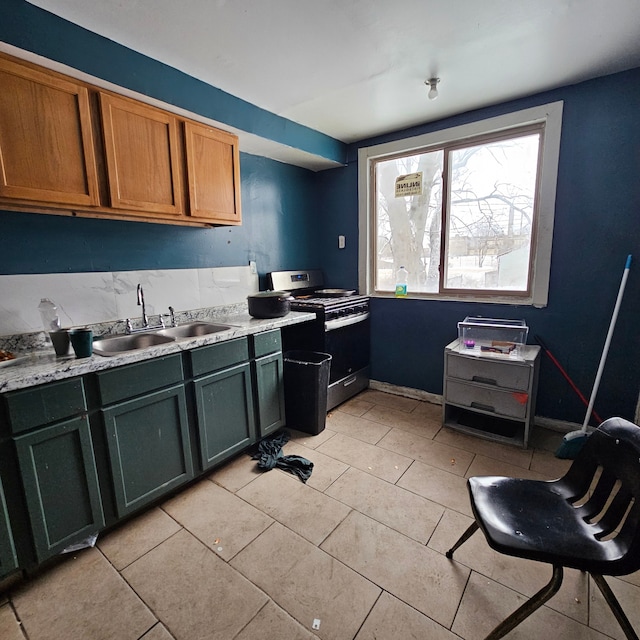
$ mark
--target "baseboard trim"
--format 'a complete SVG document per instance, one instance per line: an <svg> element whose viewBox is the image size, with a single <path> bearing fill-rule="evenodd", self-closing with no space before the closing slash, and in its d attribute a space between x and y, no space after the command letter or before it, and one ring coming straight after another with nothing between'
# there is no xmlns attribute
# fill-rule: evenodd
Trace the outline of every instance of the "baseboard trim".
<svg viewBox="0 0 640 640"><path fill-rule="evenodd" d="M442 405L442 395L430 393L422 390L394 385L384 382L373 380L369 380L369 388L391 394L429 402L436 404Z"/></svg>
<svg viewBox="0 0 640 640"><path fill-rule="evenodd" d="M391 394L429 402L436 404L442 405L442 395L432 393L417 389L395 385L388 383L375 380L369 380L369 388ZM567 433L581 429L581 424L574 423L536 415L534 419L534 425L537 426L562 433Z"/></svg>

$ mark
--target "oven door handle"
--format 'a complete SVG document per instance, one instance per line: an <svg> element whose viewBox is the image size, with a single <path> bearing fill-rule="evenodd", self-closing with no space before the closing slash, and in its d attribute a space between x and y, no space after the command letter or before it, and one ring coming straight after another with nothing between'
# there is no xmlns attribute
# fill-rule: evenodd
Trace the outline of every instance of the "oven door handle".
<svg viewBox="0 0 640 640"><path fill-rule="evenodd" d="M332 320L325 322L325 332L336 330L342 328L362 322L368 319L370 315L368 311L367 313L360 314L342 319Z"/></svg>

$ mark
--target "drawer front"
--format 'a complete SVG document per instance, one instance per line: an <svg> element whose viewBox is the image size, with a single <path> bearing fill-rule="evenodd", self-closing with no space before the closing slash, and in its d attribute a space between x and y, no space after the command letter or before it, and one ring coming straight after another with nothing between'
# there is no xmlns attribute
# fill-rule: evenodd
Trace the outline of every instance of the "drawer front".
<svg viewBox="0 0 640 640"><path fill-rule="evenodd" d="M20 433L36 427L56 422L85 412L87 407L82 379L78 377L5 394L11 429L14 434Z"/></svg>
<svg viewBox="0 0 640 640"><path fill-rule="evenodd" d="M258 358L269 354L276 353L282 350L282 342L280 329L277 329L253 335L253 354L255 358Z"/></svg>
<svg viewBox="0 0 640 640"><path fill-rule="evenodd" d="M244 337L195 349L189 352L191 363L193 376L195 377L220 370L249 360L248 338Z"/></svg>
<svg viewBox="0 0 640 640"><path fill-rule="evenodd" d="M133 364L97 373L98 385L103 406L136 396L183 381L183 373L181 355L176 354L156 359Z"/></svg>
<svg viewBox="0 0 640 640"><path fill-rule="evenodd" d="M447 354L447 377L495 386L501 388L528 391L530 379L532 372L532 367L514 362L488 361L490 360L458 356L451 354Z"/></svg>
<svg viewBox="0 0 640 640"><path fill-rule="evenodd" d="M454 380L448 380L446 387L446 402L451 403L474 410L482 411L506 417L522 420L526 419L529 398L527 392L501 390L462 383Z"/></svg>

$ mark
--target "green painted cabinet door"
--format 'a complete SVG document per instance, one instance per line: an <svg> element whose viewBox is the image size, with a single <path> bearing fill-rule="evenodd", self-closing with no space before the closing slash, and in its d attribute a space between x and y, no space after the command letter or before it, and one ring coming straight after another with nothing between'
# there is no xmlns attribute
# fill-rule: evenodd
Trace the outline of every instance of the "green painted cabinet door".
<svg viewBox="0 0 640 640"><path fill-rule="evenodd" d="M7 575L18 568L18 562L6 504L4 491L1 479L0 481L0 578Z"/></svg>
<svg viewBox="0 0 640 640"><path fill-rule="evenodd" d="M264 437L281 427L285 424L283 370L283 357L281 352L258 358L254 361L259 432L260 437Z"/></svg>
<svg viewBox="0 0 640 640"><path fill-rule="evenodd" d="M195 401L200 445L200 456L203 470L210 468L254 442L256 437L251 376L249 363L244 363L194 380Z"/></svg>
<svg viewBox="0 0 640 640"><path fill-rule="evenodd" d="M169 388L116 404L102 410L116 501L117 516L121 517L137 510L194 477L184 387L181 383Z"/></svg>
<svg viewBox="0 0 640 640"><path fill-rule="evenodd" d="M32 530L36 554L39 562L58 553L68 546L98 532L105 525L88 420L81 416L14 438Z"/></svg>

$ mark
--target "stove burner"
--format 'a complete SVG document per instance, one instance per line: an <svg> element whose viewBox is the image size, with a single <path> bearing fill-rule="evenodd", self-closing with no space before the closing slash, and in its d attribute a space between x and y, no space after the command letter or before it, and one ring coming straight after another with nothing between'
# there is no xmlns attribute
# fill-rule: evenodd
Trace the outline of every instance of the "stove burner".
<svg viewBox="0 0 640 640"><path fill-rule="evenodd" d="M288 290L294 298L291 302L291 309L301 311L315 311L327 320L348 315L363 314L368 312L368 296L358 295L354 289L332 288L325 288L321 272L314 270L304 272L273 272L268 275L268 283L272 288Z"/></svg>

